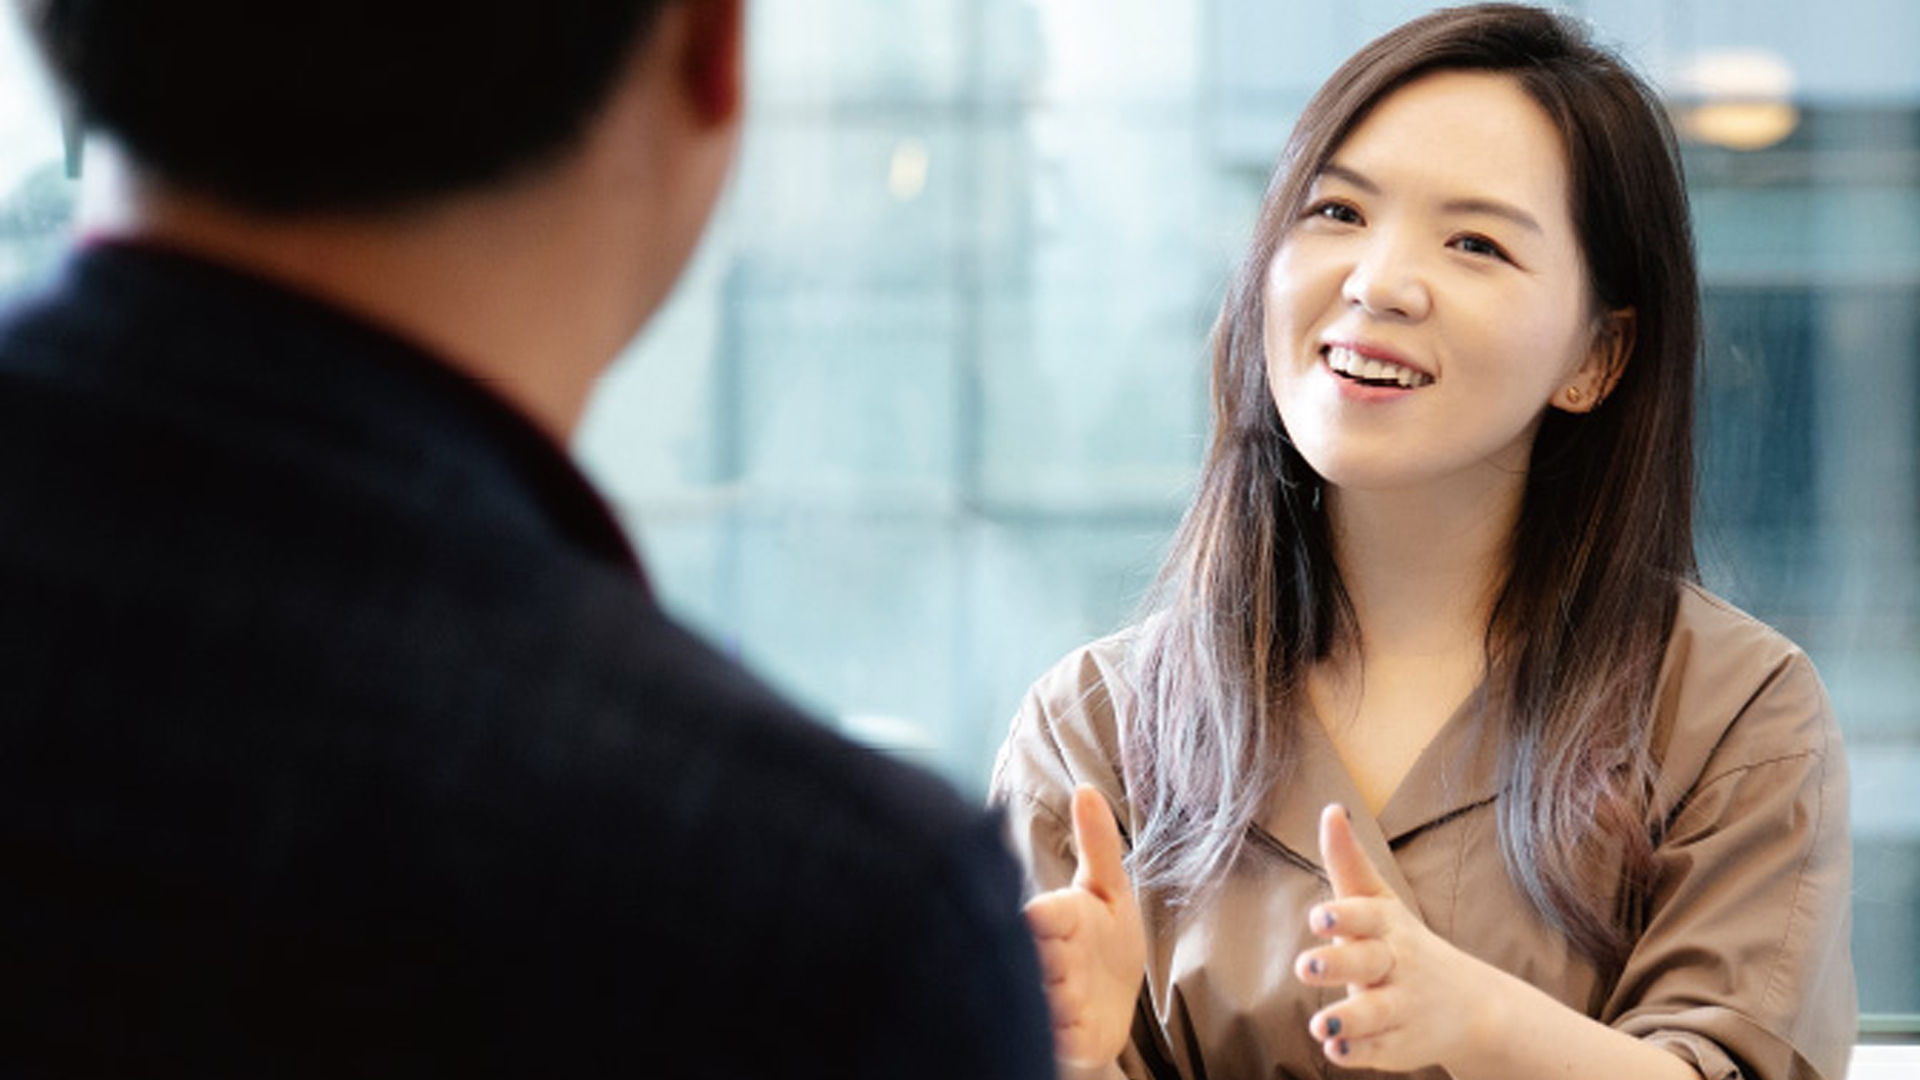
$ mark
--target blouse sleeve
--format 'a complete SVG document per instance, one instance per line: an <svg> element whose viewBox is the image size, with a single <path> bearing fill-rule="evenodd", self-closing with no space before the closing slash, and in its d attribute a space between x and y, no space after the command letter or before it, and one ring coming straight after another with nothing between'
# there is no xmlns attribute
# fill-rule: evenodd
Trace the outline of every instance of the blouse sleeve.
<svg viewBox="0 0 1920 1080"><path fill-rule="evenodd" d="M1035 684L1023 702L997 757L990 784L990 798L1006 815L1011 845L1026 872L1028 896L1069 885L1077 867L1070 818L1071 795L1078 784L1089 783L1098 788L1115 811L1125 836L1131 834L1118 768L1118 749L1104 653L1112 649L1108 642L1075 653ZM1131 1044L1115 1064L1093 1070L1062 1069L1062 1080L1155 1080L1154 1073ZM1134 1040L1142 1038L1142 1020L1136 1016ZM1148 1015L1143 981L1142 1013Z"/></svg>
<svg viewBox="0 0 1920 1080"><path fill-rule="evenodd" d="M1024 870L1028 897L1068 885L1077 866L1072 846L1069 810L1072 790L1076 783L1058 756L1048 752L1035 699L1030 694L1000 751L990 783L990 801L1004 810L1010 843Z"/></svg>
<svg viewBox="0 0 1920 1080"><path fill-rule="evenodd" d="M1845 760L1831 707L1810 662L1796 650L1780 660L1710 746L1696 780L1674 806L1658 845L1644 931L1626 964L1606 1013L1617 1028L1663 1046L1695 1065L1708 1080L1836 1080L1843 1075L1855 1033L1857 1009L1849 946L1851 861Z"/></svg>

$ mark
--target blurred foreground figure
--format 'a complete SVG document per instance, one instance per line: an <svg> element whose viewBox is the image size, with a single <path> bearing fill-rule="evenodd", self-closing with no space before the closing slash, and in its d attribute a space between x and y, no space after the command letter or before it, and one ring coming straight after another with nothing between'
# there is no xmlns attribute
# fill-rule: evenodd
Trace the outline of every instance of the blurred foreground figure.
<svg viewBox="0 0 1920 1080"><path fill-rule="evenodd" d="M385 1077L1040 1077L1052 1071L1035 961L997 825L930 777L849 746L801 716L662 615L614 518L562 452L595 379L663 301L693 249L730 167L743 110L740 0L336 0L265 5L248 0L24 0L21 11L78 114L122 147L133 168L129 224L76 250L54 284L0 321L0 935L0 1070L12 1076Z"/></svg>

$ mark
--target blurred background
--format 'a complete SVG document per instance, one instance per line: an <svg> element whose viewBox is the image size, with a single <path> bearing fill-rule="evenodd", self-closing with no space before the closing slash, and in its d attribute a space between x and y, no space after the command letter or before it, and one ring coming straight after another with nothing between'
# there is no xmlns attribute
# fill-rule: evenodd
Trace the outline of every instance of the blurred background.
<svg viewBox="0 0 1920 1080"><path fill-rule="evenodd" d="M1432 6L1383 0L751 0L752 108L740 166L717 223L671 306L607 378L575 448L628 522L668 606L850 735L928 764L976 797L1023 689L1061 654L1130 621L1181 511L1206 439L1206 333L1290 123L1320 80L1370 37ZM1710 586L1801 642L1826 679L1850 743L1856 847L1855 953L1868 1032L1920 1031L1920 141L1920 6L1901 0L1593 0L1567 4L1663 88L1684 138L1706 289L1700 548ZM47 275L92 206L111 206L93 146L81 160L9 12L0 22L0 301Z"/></svg>

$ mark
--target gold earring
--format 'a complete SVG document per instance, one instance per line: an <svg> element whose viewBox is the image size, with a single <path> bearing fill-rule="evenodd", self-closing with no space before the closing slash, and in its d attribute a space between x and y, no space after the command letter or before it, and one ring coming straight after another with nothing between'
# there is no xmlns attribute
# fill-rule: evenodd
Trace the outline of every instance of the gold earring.
<svg viewBox="0 0 1920 1080"><path fill-rule="evenodd" d="M1576 386L1571 386L1566 389L1565 395L1569 404L1578 405L1581 401L1583 396L1581 390Z"/></svg>

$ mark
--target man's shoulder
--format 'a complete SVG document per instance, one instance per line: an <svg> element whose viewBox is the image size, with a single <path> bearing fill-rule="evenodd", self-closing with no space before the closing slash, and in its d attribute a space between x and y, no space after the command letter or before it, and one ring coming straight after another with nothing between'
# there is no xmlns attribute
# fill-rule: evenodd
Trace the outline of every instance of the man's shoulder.
<svg viewBox="0 0 1920 1080"><path fill-rule="evenodd" d="M577 861L593 879L630 881L632 902L606 917L644 921L648 947L635 959L672 983L674 1000L653 1007L677 1016L692 1002L727 1000L782 1014L772 1028L798 1039L831 1028L851 1034L841 1053L846 1075L884 1075L908 1055L933 1052L937 1075L1037 1075L1047 1063L1044 1001L1019 906L1019 878L996 815L968 802L938 775L845 738L822 719L794 707L741 666L656 609L600 622L592 617L574 624L590 657L593 704L571 711L566 739L596 763L574 777L568 797L594 806ZM631 633L600 633L620 624Z"/></svg>
<svg viewBox="0 0 1920 1080"><path fill-rule="evenodd" d="M196 423L188 386L164 403L142 397L101 358L132 339L62 340L101 332L65 311L0 336L0 661L10 707L0 755L1 851L42 868L40 891L0 904L0 925L38 925L40 949L13 969L23 985L62 987L21 1023L75 1015L109 998L150 1021L138 1038L220 1046L262 1023L354 1023L425 1039L405 1001L435 1000L459 1046L554 1045L546 1035L570 1030L597 1054L637 1016L660 1032L710 1021L709 1009L780 1017L781 1052L822 1031L892 1024L921 1044L939 1035L1012 1048L1020 1039L979 1037L1033 1021L1044 1064L1044 1015L1018 909L1018 882L993 820L935 776L848 741L668 615L630 565L576 541L518 460L464 425L379 441L361 410L329 409L318 431L218 404L227 430ZM60 366L70 349L90 353L104 386ZM963 1075L1015 1074L987 1062Z"/></svg>
<svg viewBox="0 0 1920 1080"><path fill-rule="evenodd" d="M673 751L680 761L725 772L727 791L714 793L743 810L751 809L771 817L766 830L811 838L811 844L848 843L877 848L865 854L884 862L899 851L883 850L915 836L932 839L967 829L981 815L936 775L840 734L825 717L801 709L762 681L756 674L656 607L629 595L618 611L608 611L610 594L598 591L582 601L601 612L573 624L602 668L601 694L608 710L627 716L641 735L676 733Z"/></svg>

